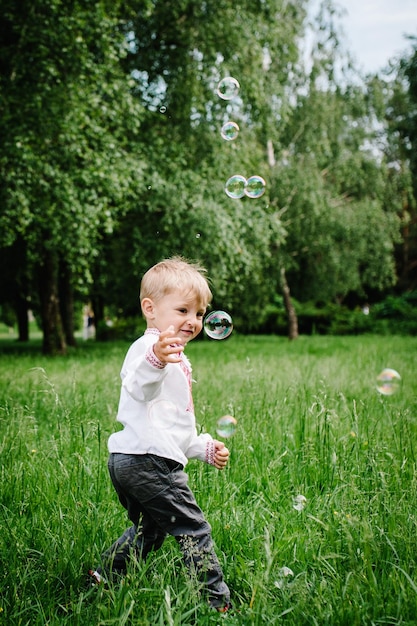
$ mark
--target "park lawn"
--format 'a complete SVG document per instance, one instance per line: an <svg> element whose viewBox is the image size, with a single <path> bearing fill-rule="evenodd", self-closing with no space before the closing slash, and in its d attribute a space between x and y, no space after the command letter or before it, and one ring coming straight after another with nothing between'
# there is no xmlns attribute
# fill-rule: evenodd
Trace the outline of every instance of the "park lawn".
<svg viewBox="0 0 417 626"><path fill-rule="evenodd" d="M237 612L224 618L210 612L185 574L175 541L168 538L162 549L145 563L133 562L124 581L106 589L86 589L86 572L104 550L128 524L107 477L107 437L114 430L119 391L119 371L128 344L86 342L62 359L42 356L36 343L21 347L6 337L0 344L1 545L0 552L0 625L174 625L227 623L232 624L351 625L417 624L417 480L416 457L417 413L417 337L302 337L293 343L281 337L242 337L236 333L224 341L197 340L186 348L193 365L194 399L199 427L215 435L217 419L224 414L234 415L238 422L235 435L226 441L232 453L229 467L223 472L193 460L187 467L190 483L213 528L213 534ZM376 389L376 375L385 367L395 368L402 376L401 390L391 396L381 396Z"/></svg>

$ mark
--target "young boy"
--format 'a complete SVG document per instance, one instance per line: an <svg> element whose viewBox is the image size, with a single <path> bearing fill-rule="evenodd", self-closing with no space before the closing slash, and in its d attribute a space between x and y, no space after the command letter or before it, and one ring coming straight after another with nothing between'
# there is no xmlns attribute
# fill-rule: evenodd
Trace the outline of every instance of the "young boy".
<svg viewBox="0 0 417 626"><path fill-rule="evenodd" d="M147 271L142 279L140 297L142 312L148 325L144 335L135 341L127 352L121 371L122 385L117 420L124 426L122 430L111 435L108 444L110 455L108 467L115 490L133 525L102 555L103 567L89 573L97 583L113 572L124 573L132 552L142 558L160 547L168 534L174 536L183 553L185 563L191 572L195 573L207 594L210 605L222 613L230 609L230 593L213 547L210 528L187 483L188 478L184 470L188 460L194 458L204 461L221 470L227 465L229 452L222 442L215 440L208 434L197 434L191 389L191 365L184 353L185 345L200 333L205 312L212 296L202 267L176 257L160 262Z"/></svg>

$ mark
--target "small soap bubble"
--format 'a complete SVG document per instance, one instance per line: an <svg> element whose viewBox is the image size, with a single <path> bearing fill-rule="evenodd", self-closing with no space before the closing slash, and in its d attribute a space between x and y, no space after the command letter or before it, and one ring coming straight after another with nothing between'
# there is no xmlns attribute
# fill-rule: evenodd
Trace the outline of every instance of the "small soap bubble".
<svg viewBox="0 0 417 626"><path fill-rule="evenodd" d="M216 431L219 436L223 438L228 438L234 435L236 430L237 421L234 417L229 415L225 415L218 420L217 424Z"/></svg>
<svg viewBox="0 0 417 626"><path fill-rule="evenodd" d="M225 187L225 192L230 198L237 199L244 197L246 184L247 183L246 178L240 175L234 175L227 180Z"/></svg>
<svg viewBox="0 0 417 626"><path fill-rule="evenodd" d="M163 105L162 105L159 110L161 114L162 113L165 113L167 109L167 107Z"/></svg>
<svg viewBox="0 0 417 626"><path fill-rule="evenodd" d="M293 508L298 511L302 511L305 507L307 502L307 500L305 496L301 494L299 494L293 498Z"/></svg>
<svg viewBox="0 0 417 626"><path fill-rule="evenodd" d="M246 184L244 192L249 198L258 198L262 196L265 191L266 183L264 179L260 176L254 176L248 177Z"/></svg>
<svg viewBox="0 0 417 626"><path fill-rule="evenodd" d="M217 89L217 93L220 98L224 100L230 100L235 97L238 93L240 88L240 84L235 78L231 77L224 77L218 84Z"/></svg>
<svg viewBox="0 0 417 626"><path fill-rule="evenodd" d="M228 141L232 141L236 139L240 130L238 124L234 122L230 121L228 121L222 126L221 131L221 135L224 140Z"/></svg>
<svg viewBox="0 0 417 626"><path fill-rule="evenodd" d="M213 311L204 319L204 331L210 338L218 340L227 338L231 333L233 329L233 324L231 316L227 313L223 311Z"/></svg>
<svg viewBox="0 0 417 626"><path fill-rule="evenodd" d="M401 386L401 377L399 373L395 370L390 368L384 368L381 372L377 377L377 391L381 394L387 396L391 396L399 390Z"/></svg>
<svg viewBox="0 0 417 626"><path fill-rule="evenodd" d="M289 577L293 577L294 573L292 569L286 566L283 566L278 572L278 578L274 583L274 584L278 589L282 589L285 587Z"/></svg>

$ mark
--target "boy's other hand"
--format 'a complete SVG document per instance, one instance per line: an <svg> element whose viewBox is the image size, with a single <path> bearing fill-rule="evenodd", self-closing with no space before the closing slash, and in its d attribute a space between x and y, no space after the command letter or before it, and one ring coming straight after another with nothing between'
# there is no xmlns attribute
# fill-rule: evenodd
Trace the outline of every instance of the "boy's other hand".
<svg viewBox="0 0 417 626"><path fill-rule="evenodd" d="M219 440L214 440L215 447L214 464L217 469L222 470L227 465L230 454L228 449L223 442L217 441Z"/></svg>

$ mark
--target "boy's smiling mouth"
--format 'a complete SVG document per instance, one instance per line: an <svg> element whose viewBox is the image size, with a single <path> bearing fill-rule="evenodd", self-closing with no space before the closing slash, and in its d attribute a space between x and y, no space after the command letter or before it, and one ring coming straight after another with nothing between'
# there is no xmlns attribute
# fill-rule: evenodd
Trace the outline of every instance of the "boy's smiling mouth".
<svg viewBox="0 0 417 626"><path fill-rule="evenodd" d="M180 329L179 331L179 335L184 337L187 341L193 337L194 335L194 331L191 329Z"/></svg>

